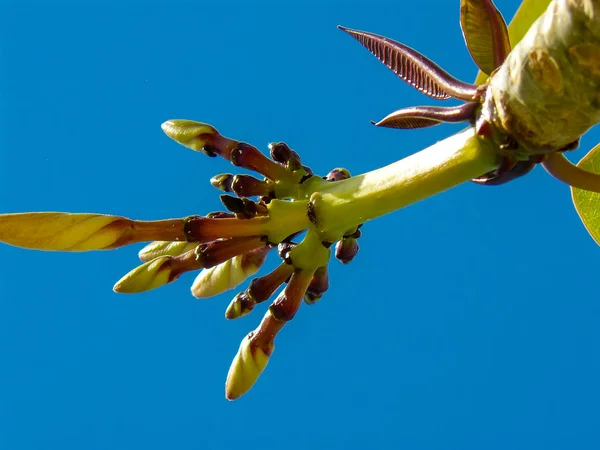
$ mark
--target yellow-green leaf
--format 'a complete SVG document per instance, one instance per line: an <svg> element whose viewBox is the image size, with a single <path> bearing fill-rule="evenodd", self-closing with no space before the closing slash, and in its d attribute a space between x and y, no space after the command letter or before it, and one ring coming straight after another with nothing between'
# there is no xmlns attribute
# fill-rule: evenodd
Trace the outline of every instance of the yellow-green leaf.
<svg viewBox="0 0 600 450"><path fill-rule="evenodd" d="M461 0L460 22L466 44L473 59L479 68L486 74L490 74L503 62L511 47L506 24L501 14L491 0Z"/></svg>
<svg viewBox="0 0 600 450"><path fill-rule="evenodd" d="M575 207L585 227L595 241L600 245L600 193L597 193L579 189L572 188L572 196ZM600 144L598 144L579 162L577 166L590 172L600 174Z"/></svg>
<svg viewBox="0 0 600 450"><path fill-rule="evenodd" d="M551 1L552 0L523 0L522 3L508 27L510 41L513 47L518 44L532 25L537 19L547 8ZM480 71L476 79L475 84L483 84L487 79L487 75Z"/></svg>

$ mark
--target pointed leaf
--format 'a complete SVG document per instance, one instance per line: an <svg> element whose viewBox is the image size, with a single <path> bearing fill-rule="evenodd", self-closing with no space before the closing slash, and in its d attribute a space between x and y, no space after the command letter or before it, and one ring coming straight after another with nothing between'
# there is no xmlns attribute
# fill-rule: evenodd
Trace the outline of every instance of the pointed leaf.
<svg viewBox="0 0 600 450"><path fill-rule="evenodd" d="M410 129L423 128L437 125L443 122L463 122L474 118L474 114L477 104L476 102L470 102L454 107L445 107L421 106L405 108L392 113L373 125L384 127L406 129Z"/></svg>
<svg viewBox="0 0 600 450"><path fill-rule="evenodd" d="M461 0L460 21L464 38L470 53L477 66L485 73L489 75L502 63L510 51L511 47L507 27L503 17L491 0Z"/></svg>
<svg viewBox="0 0 600 450"><path fill-rule="evenodd" d="M551 1L552 0L523 0L522 3L508 27L509 37L511 43L513 47L519 43L531 26L547 8ZM476 78L475 84L479 85L484 83L488 77L486 74L480 71Z"/></svg>
<svg viewBox="0 0 600 450"><path fill-rule="evenodd" d="M585 227L595 241L600 245L600 193L593 192L575 188L571 188L573 201L576 209ZM577 167L593 173L600 174L600 144L598 144L578 163Z"/></svg>
<svg viewBox="0 0 600 450"><path fill-rule="evenodd" d="M373 33L349 29L338 25L338 28L350 34L399 77L424 94L437 99L447 99L453 97L465 100L472 100L477 93L476 86L463 82L453 77L432 61L412 48L398 42Z"/></svg>

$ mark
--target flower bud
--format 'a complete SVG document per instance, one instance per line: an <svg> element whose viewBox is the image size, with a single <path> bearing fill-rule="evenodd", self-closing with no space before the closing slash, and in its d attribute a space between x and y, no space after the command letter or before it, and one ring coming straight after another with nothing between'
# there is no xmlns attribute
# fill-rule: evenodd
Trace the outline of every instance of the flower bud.
<svg viewBox="0 0 600 450"><path fill-rule="evenodd" d="M350 173L347 169L341 168L337 168L332 170L328 173L328 174L325 179L328 181L339 181L350 178L351 177Z"/></svg>
<svg viewBox="0 0 600 450"><path fill-rule="evenodd" d="M240 198L227 195L221 195L220 199L224 206L230 211L235 214L236 217L242 219L250 219L256 216L258 211L257 204L251 200L246 198Z"/></svg>
<svg viewBox="0 0 600 450"><path fill-rule="evenodd" d="M160 126L167 136L179 143L195 151L204 151L204 147L207 143L209 137L213 135L219 135L218 131L213 127L207 124L189 120L176 119L178 120L168 120Z"/></svg>
<svg viewBox="0 0 600 450"><path fill-rule="evenodd" d="M166 256L161 256L145 263L132 270L118 281L113 288L114 291L120 293L138 293L157 288L172 281L171 278L172 268L170 262L172 257Z"/></svg>
<svg viewBox="0 0 600 450"><path fill-rule="evenodd" d="M236 256L224 262L213 267L202 270L195 280L191 288L192 294L197 298L206 298L211 297L235 288L257 272L265 260L270 248L265 246L241 255Z"/></svg>
<svg viewBox="0 0 600 450"><path fill-rule="evenodd" d="M137 242L157 240L186 240L184 229L184 220L178 219L155 221L135 221L123 217L97 214L76 214L52 212L8 214L0 215L0 241L16 246L34 249L57 251L83 251L112 249Z"/></svg>
<svg viewBox="0 0 600 450"><path fill-rule="evenodd" d="M269 159L256 148L246 143L240 143L231 153L231 161L234 166L242 167L249 170L259 173L271 180L276 181L291 180L291 173L283 166Z"/></svg>
<svg viewBox="0 0 600 450"><path fill-rule="evenodd" d="M220 174L210 178L210 182L212 186L222 191L227 192L232 192L232 184L234 177L232 174Z"/></svg>
<svg viewBox="0 0 600 450"><path fill-rule="evenodd" d="M329 286L328 266L322 266L315 272L310 282L305 294L304 301L306 304L311 305L317 302L327 290Z"/></svg>
<svg viewBox="0 0 600 450"><path fill-rule="evenodd" d="M253 177L249 175L245 175L236 175L233 179L231 185L231 190L240 197L268 196L271 195L271 185L265 181Z"/></svg>
<svg viewBox="0 0 600 450"><path fill-rule="evenodd" d="M237 146L238 141L232 140L220 135L218 131L213 127L207 124L188 120L182 120L178 119L165 121L161 127L165 134L177 142L186 147L196 151L200 151L211 157L219 155L229 160L231 156L231 151Z"/></svg>
<svg viewBox="0 0 600 450"><path fill-rule="evenodd" d="M268 363L270 357L274 349L274 345L272 341L260 346L253 342L253 338L257 332L251 332L241 342L238 352L231 365L227 376L226 385L226 398L229 400L235 400L247 392L254 384Z"/></svg>
<svg viewBox="0 0 600 450"><path fill-rule="evenodd" d="M344 264L347 264L351 262L358 252L359 246L356 238L351 237L347 237L337 242L335 255L338 260Z"/></svg>
<svg viewBox="0 0 600 450"><path fill-rule="evenodd" d="M290 149L286 144L282 142L269 144L270 153L273 160L285 165L289 170L294 171L299 169L303 167L298 153Z"/></svg>
<svg viewBox="0 0 600 450"><path fill-rule="evenodd" d="M227 308L225 314L226 319L231 320L239 318L244 316L250 313L255 307L256 303L253 299L248 296L247 292L243 292L236 295Z"/></svg>
<svg viewBox="0 0 600 450"><path fill-rule="evenodd" d="M196 259L195 249L192 249L178 256L160 256L139 266L131 271L119 280L112 289L119 293L137 293L147 291L161 286L174 281L184 272L201 269L203 267Z"/></svg>
<svg viewBox="0 0 600 450"><path fill-rule="evenodd" d="M139 260L146 262L161 256L178 256L198 246L198 243L183 241L154 241L143 248L138 254Z"/></svg>

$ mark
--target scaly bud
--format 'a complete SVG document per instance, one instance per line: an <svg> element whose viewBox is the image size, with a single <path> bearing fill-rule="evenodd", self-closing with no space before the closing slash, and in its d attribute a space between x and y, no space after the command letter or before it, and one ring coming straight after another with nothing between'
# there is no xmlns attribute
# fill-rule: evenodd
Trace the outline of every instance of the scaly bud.
<svg viewBox="0 0 600 450"><path fill-rule="evenodd" d="M231 320L244 316L251 312L255 306L256 302L248 296L246 292L242 292L237 294L231 302L227 308L225 314L226 319Z"/></svg>
<svg viewBox="0 0 600 450"><path fill-rule="evenodd" d="M164 240L173 241L186 240L184 229L185 219L175 219L155 221L135 221L123 217L97 214L75 214L52 212L5 214L0 215L0 241L13 245L33 249L56 251L83 251L112 249L133 243L157 240Z"/></svg>
<svg viewBox="0 0 600 450"><path fill-rule="evenodd" d="M234 257L226 261L211 268L203 269L196 278L191 288L192 294L197 298L206 298L214 296L226 291L233 289L250 277L255 274L264 262L268 253L272 249L266 245L262 247Z"/></svg>
<svg viewBox="0 0 600 450"><path fill-rule="evenodd" d="M306 304L311 305L317 302L327 290L329 286L328 266L322 266L317 270L313 276L307 289L305 295L304 300Z"/></svg>
<svg viewBox="0 0 600 450"><path fill-rule="evenodd" d="M209 156L213 157L218 155L228 160L230 159L231 151L237 146L238 142L221 136L215 128L207 124L188 120L181 120L177 119L164 122L161 127L165 134L182 145L196 151L201 151Z"/></svg>
<svg viewBox="0 0 600 450"><path fill-rule="evenodd" d="M291 150L288 145L283 142L278 142L276 143L270 143L268 146L270 153L271 158L275 161L282 164L287 164L287 163L291 157Z"/></svg>
<svg viewBox="0 0 600 450"><path fill-rule="evenodd" d="M272 316L270 312L267 312L258 328L254 331L248 334L241 342L238 352L231 365L227 376L226 385L226 398L230 400L235 400L247 392L254 384L266 366L274 349L274 339L285 323L277 320Z"/></svg>
<svg viewBox="0 0 600 450"><path fill-rule="evenodd" d="M274 340L278 332L282 329L286 322L292 319L298 310L314 272L307 270L297 269L293 274L288 284L269 309L258 328L244 339L228 373L226 384L226 397L230 400L236 399L248 391L253 385L266 366L274 348Z"/></svg>
<svg viewBox="0 0 600 450"><path fill-rule="evenodd" d="M356 238L352 237L347 237L337 242L335 255L338 260L344 264L347 264L351 262L358 252L359 246Z"/></svg>
<svg viewBox="0 0 600 450"><path fill-rule="evenodd" d="M178 256L198 246L198 243L182 241L154 241L143 248L138 254L139 260L146 262L161 256Z"/></svg>
<svg viewBox="0 0 600 450"><path fill-rule="evenodd" d="M285 322L292 320L299 308L301 303L305 296L308 287L314 275L314 271L299 269L295 269L286 287L278 296L269 309L275 319Z"/></svg>
<svg viewBox="0 0 600 450"><path fill-rule="evenodd" d="M328 174L325 179L328 181L339 181L347 179L351 177L350 173L347 169L341 168L337 168L332 170L328 173Z"/></svg>
<svg viewBox="0 0 600 450"><path fill-rule="evenodd" d="M222 191L227 192L232 192L232 184L234 177L232 174L220 174L210 178L210 182L212 186Z"/></svg>
<svg viewBox="0 0 600 450"><path fill-rule="evenodd" d="M297 153L289 148L286 143L281 142L269 144L270 153L273 160L285 165L289 170L294 171L299 169L303 167L301 163L301 159Z"/></svg>
<svg viewBox="0 0 600 450"><path fill-rule="evenodd" d="M269 232L267 226L269 221L269 217L257 217L247 220L242 220L235 218L216 218L195 217L186 219L184 228L186 239L191 242L210 242L222 238L238 237L258 235L265 235Z"/></svg>
<svg viewBox="0 0 600 450"><path fill-rule="evenodd" d="M269 196L272 194L272 189L270 184L265 181L257 179L249 175L236 175L233 179L231 185L231 190L240 197Z"/></svg>
<svg viewBox="0 0 600 450"><path fill-rule="evenodd" d="M230 211L234 213L236 218L243 219L250 219L256 216L258 211L257 204L251 200L244 198L240 198L227 195L221 195L220 199L224 206Z"/></svg>
<svg viewBox="0 0 600 450"><path fill-rule="evenodd" d="M269 159L256 148L249 144L245 143L240 143L231 153L231 160L232 164L259 173L273 181L288 180L291 178L291 173L283 166Z"/></svg>
<svg viewBox="0 0 600 450"><path fill-rule="evenodd" d="M174 281L184 272L201 269L203 267L196 261L195 252L193 249L177 257L169 256L161 256L145 263L132 270L118 281L113 288L114 291L120 293L137 293L151 290Z"/></svg>
<svg viewBox="0 0 600 450"><path fill-rule="evenodd" d="M282 263L274 270L268 274L258 278L253 279L246 291L246 294L256 303L260 303L265 301L270 298L277 289L290 278L294 270L294 267L286 263Z"/></svg>
<svg viewBox="0 0 600 450"><path fill-rule="evenodd" d="M251 236L247 237L243 237L224 239L200 245L194 250L196 259L202 268L210 268L220 264L234 257L265 246L265 240L260 236Z"/></svg>

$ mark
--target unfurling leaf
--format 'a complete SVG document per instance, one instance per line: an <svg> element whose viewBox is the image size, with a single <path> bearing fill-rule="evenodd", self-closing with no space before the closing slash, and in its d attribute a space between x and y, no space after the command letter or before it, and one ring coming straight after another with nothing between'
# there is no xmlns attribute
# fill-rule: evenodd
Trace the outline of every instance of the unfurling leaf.
<svg viewBox="0 0 600 450"><path fill-rule="evenodd" d="M573 201L576 209L585 227L595 241L600 245L600 193L593 192L575 188L571 188ZM597 144L576 166L593 173L600 174L600 144Z"/></svg>
<svg viewBox="0 0 600 450"><path fill-rule="evenodd" d="M415 50L399 42L373 33L355 30L340 26L337 27L343 31L351 35L400 78L424 94L437 99L447 99L453 97L468 101L472 100L477 94L476 86L461 81L453 77L432 61Z"/></svg>
<svg viewBox="0 0 600 450"><path fill-rule="evenodd" d="M489 75L502 63L510 51L511 47L507 28L504 19L491 0L461 0L460 22L466 44L473 59L479 68L485 73Z"/></svg>
<svg viewBox="0 0 600 450"><path fill-rule="evenodd" d="M551 1L552 0L523 0L520 6L512 20L508 26L509 38L513 47L517 45L522 39L531 26L547 8ZM479 85L484 83L489 76L480 71L476 79L475 84Z"/></svg>

